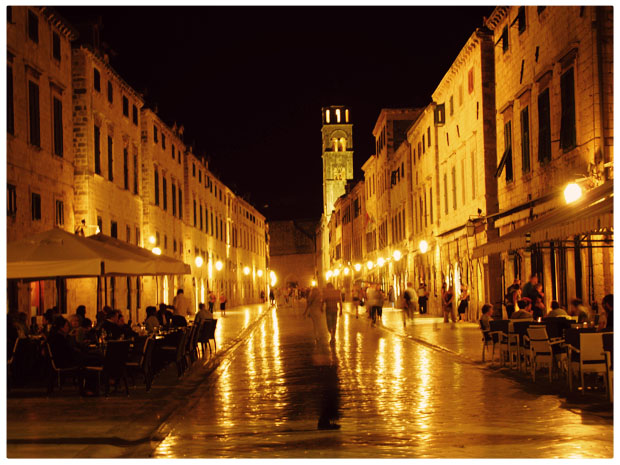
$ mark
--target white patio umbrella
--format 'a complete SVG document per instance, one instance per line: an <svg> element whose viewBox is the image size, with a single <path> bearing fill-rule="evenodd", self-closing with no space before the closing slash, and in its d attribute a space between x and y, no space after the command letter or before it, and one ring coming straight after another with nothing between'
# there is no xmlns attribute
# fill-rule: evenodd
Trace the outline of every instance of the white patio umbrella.
<svg viewBox="0 0 620 465"><path fill-rule="evenodd" d="M78 277L97 276L115 274L123 275L132 274L136 275L153 273L155 267L154 262L127 252L119 248L108 245L55 228L41 233L35 234L22 240L7 243L7 279L41 279L59 277Z"/></svg>

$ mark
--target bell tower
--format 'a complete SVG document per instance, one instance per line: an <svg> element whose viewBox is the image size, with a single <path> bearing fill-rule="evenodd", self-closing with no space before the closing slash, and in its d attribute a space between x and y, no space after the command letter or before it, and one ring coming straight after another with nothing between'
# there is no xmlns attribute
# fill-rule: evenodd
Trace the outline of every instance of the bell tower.
<svg viewBox="0 0 620 465"><path fill-rule="evenodd" d="M336 200L345 193L345 187L348 180L353 179L353 151L352 128L349 109L344 106L331 106L322 108L322 148L323 170L323 200L324 208L323 215L328 222Z"/></svg>

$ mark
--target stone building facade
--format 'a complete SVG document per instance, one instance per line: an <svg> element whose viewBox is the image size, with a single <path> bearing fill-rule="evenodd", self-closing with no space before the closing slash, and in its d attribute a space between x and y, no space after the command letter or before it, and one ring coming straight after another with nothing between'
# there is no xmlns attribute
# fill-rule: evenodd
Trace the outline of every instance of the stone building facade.
<svg viewBox="0 0 620 465"><path fill-rule="evenodd" d="M35 317L54 305L71 314L79 303L87 306L87 315L94 320L96 311L106 305L126 312L127 320L143 321L146 305L171 304L177 289L183 288L195 308L210 289L226 296L230 305L258 303L262 292L268 293L269 237L265 218L248 202L236 194L212 173L203 157L197 157L183 141L183 128L165 124L154 109L144 108L144 99L110 66L108 58L98 47L74 43L78 34L49 7L8 7L7 46L8 55L7 188L7 238L9 242L56 227L88 236L100 233L191 264L191 274L150 277L123 276L28 282L11 279L8 284L9 310L19 310Z"/></svg>
<svg viewBox="0 0 620 465"><path fill-rule="evenodd" d="M611 7L583 6L513 6L496 8L486 24L493 32L495 51L497 152L496 156L499 211L494 221L503 238L520 230L529 235L536 233L536 229L529 231L527 226L548 214L566 209L563 190L570 182L579 185L585 197L598 186L613 182L613 11ZM574 297L582 298L587 305L596 306L605 294L613 292L613 232L598 217L598 227L573 229L571 235L550 230L544 241L513 243L498 241L496 249L501 252L504 288L516 277L526 281L535 272L543 284L546 306L554 299L565 305ZM573 214L582 217L588 214L587 209ZM614 217L610 209L606 216Z"/></svg>
<svg viewBox="0 0 620 465"><path fill-rule="evenodd" d="M269 222L271 270L275 272L278 281L276 287L283 289L291 285L303 288L310 287L316 278L315 271L316 266L315 259L316 221L306 220L285 220L283 221L273 221Z"/></svg>
<svg viewBox="0 0 620 465"><path fill-rule="evenodd" d="M73 28L48 7L7 6L7 150L6 155L7 196L6 237L8 242L56 227L73 232L74 218L74 183L71 121L72 115L71 58L71 42L77 37ZM67 291L65 279L56 281L8 282L8 298L10 310L27 309L35 315L58 303L64 309L67 305Z"/></svg>

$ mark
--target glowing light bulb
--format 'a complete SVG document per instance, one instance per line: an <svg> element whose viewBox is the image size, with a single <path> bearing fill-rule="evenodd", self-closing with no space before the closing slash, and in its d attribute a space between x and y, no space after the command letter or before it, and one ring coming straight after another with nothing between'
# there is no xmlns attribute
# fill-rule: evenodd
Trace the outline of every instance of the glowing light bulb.
<svg viewBox="0 0 620 465"><path fill-rule="evenodd" d="M422 254L426 253L428 249L428 244L425 240L421 240L419 244L419 249Z"/></svg>
<svg viewBox="0 0 620 465"><path fill-rule="evenodd" d="M566 187L564 191L564 195L566 203L569 204L579 199L582 195L582 189L578 184L574 183L569 183Z"/></svg>
<svg viewBox="0 0 620 465"><path fill-rule="evenodd" d="M215 266L216 270L220 271L223 267L223 266L222 262L218 260L215 264Z"/></svg>
<svg viewBox="0 0 620 465"><path fill-rule="evenodd" d="M161 253L162 253L160 248L158 247L156 247L152 249L152 253L156 255L161 255Z"/></svg>
<svg viewBox="0 0 620 465"><path fill-rule="evenodd" d="M200 268L203 264L203 258L200 256L196 256L195 259L195 263L198 268Z"/></svg>
<svg viewBox="0 0 620 465"><path fill-rule="evenodd" d="M354 265L354 268L356 272L359 272L361 268L361 264L358 263Z"/></svg>

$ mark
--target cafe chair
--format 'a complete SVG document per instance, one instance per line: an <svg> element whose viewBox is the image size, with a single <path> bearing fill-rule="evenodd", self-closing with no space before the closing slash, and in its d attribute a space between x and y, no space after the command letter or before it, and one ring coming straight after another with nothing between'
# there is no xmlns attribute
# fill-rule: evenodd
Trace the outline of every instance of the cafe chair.
<svg viewBox="0 0 620 465"><path fill-rule="evenodd" d="M568 378L569 390L572 391L573 373L579 372L582 394L585 394L585 386L584 379L586 374L593 374L602 375L605 379L605 386L607 390L609 389L608 382L608 368L603 346L603 333L594 333L590 332L586 333L581 332L578 336L579 343L579 347L575 347L572 343L567 344L568 352Z"/></svg>
<svg viewBox="0 0 620 465"><path fill-rule="evenodd" d="M188 352L192 363L196 361L198 357L198 349L197 351L198 343L198 339L200 335L201 329L204 324L204 321L194 322L194 329L191 340L189 346L189 350Z"/></svg>
<svg viewBox="0 0 620 465"><path fill-rule="evenodd" d="M208 345L211 354L212 352L210 343L210 339L214 341L214 350L216 350L215 331L217 324L217 319L212 319L208 320L205 320L203 325L201 329L201 333L199 339L199 341L202 347L203 355L205 352L205 345Z"/></svg>
<svg viewBox="0 0 620 465"><path fill-rule="evenodd" d="M164 346L161 348L164 353L174 354L174 359L177 369L177 373L178 377L181 377L185 371L187 367L187 362L185 356L185 349L187 344L187 340L190 330L185 328L179 330L180 336L177 341L177 346Z"/></svg>
<svg viewBox="0 0 620 465"><path fill-rule="evenodd" d="M14 380L13 366L15 358L19 344L20 339L18 338L14 342L10 356L7 361L7 390L11 390L10 389Z"/></svg>
<svg viewBox="0 0 620 465"><path fill-rule="evenodd" d="M133 373L138 372L143 375L147 393L150 390L153 379L152 358L155 342L152 336L146 338L143 345L141 355L139 361L128 361L126 364L135 386L135 381L133 378Z"/></svg>
<svg viewBox="0 0 620 465"><path fill-rule="evenodd" d="M62 376L72 375L74 380L79 376L79 367L76 366L60 368L55 362L49 343L46 342L44 346L45 356L48 362L48 368L50 372L50 375L48 379L48 386L47 390L48 394L52 393L56 383L60 391L62 389Z"/></svg>
<svg viewBox="0 0 620 465"><path fill-rule="evenodd" d="M563 339L559 338L555 339L549 339L546 326L540 325L530 325L527 329L527 335L524 336L527 340L529 344L529 352L527 355L531 371L532 381L535 382L535 376L537 368L541 365L548 366L549 381L552 382L552 371L554 363L554 351L553 346L558 346L563 343Z"/></svg>
<svg viewBox="0 0 620 465"><path fill-rule="evenodd" d="M126 394L129 395L126 371L126 364L129 356L130 340L112 340L107 342L106 349L102 366L85 366L86 372L93 372L97 374L97 392L99 392L102 378L103 378L105 390L105 396L109 396L109 383L112 378L118 381L122 378L124 382Z"/></svg>
<svg viewBox="0 0 620 465"><path fill-rule="evenodd" d="M603 345L604 353L606 358L607 372L607 387L608 397L609 401L613 403L613 332L609 333L603 333Z"/></svg>

